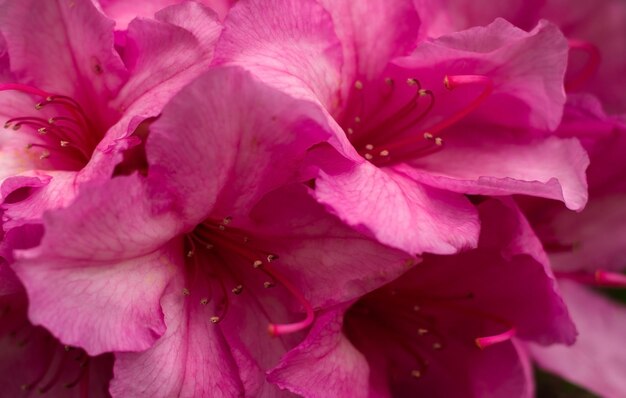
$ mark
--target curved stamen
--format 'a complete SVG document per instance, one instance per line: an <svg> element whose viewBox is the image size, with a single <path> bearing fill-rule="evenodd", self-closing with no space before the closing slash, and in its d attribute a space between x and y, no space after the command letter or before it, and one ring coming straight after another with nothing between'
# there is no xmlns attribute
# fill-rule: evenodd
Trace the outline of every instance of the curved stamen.
<svg viewBox="0 0 626 398"><path fill-rule="evenodd" d="M565 87L566 91L571 91L580 87L596 73L601 61L601 55L599 50L596 46L589 42L580 40L569 40L569 45L570 51L580 51L587 54L587 62L580 72L578 76L565 82Z"/></svg>
<svg viewBox="0 0 626 398"><path fill-rule="evenodd" d="M374 148L372 152L376 154L384 152L388 156L396 152L407 152L407 148L411 152L415 151L415 144L422 144L427 134L431 137L442 139L440 137L436 137L440 132L453 125L474 111L490 96L493 91L493 83L490 77L482 75L452 75L444 77L444 85L448 90L453 90L459 87L473 85L480 85L484 86L483 90L480 95L464 108L444 120L429 128L423 137L419 137L411 136L387 145ZM438 141L437 145L441 145L442 141Z"/></svg>
<svg viewBox="0 0 626 398"><path fill-rule="evenodd" d="M14 83L7 83L5 84L0 84L0 91L19 91L28 94L39 96L45 98L51 94L44 91L31 86L22 84Z"/></svg>
<svg viewBox="0 0 626 398"><path fill-rule="evenodd" d="M476 338L475 341L476 346L481 349L484 349L489 346L499 343L507 341L514 337L516 333L515 327L511 327L511 328L502 333L495 335Z"/></svg>
<svg viewBox="0 0 626 398"><path fill-rule="evenodd" d="M271 323L268 327L268 331L271 336L276 336L296 332L304 329L308 327L313 323L314 317L314 309L302 294L291 282L278 272L270 268L266 268L267 270L273 278L281 283L302 305L306 312L306 317L302 321L288 324L277 324Z"/></svg>

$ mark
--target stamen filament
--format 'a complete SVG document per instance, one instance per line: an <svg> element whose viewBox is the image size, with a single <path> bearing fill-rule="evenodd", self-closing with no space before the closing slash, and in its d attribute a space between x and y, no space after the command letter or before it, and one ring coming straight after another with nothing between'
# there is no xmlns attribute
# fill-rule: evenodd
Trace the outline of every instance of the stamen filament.
<svg viewBox="0 0 626 398"><path fill-rule="evenodd" d="M618 273L609 272L602 270L597 270L593 273L590 273L582 271L578 272L555 272L555 276L559 278L567 279L593 286L615 288L626 288L626 275Z"/></svg>
<svg viewBox="0 0 626 398"><path fill-rule="evenodd" d="M515 328L511 327L511 328L504 332L496 335L489 336L476 338L475 341L476 346L481 349L484 349L489 346L499 343L504 342L509 340L515 336L516 332Z"/></svg>
<svg viewBox="0 0 626 398"><path fill-rule="evenodd" d="M302 321L288 324L277 324L271 323L268 327L268 331L271 336L275 336L292 333L302 330L308 327L313 323L314 317L314 309L302 294L290 281L277 271L270 268L266 268L272 277L273 278L281 283L304 307L306 312L306 317Z"/></svg>

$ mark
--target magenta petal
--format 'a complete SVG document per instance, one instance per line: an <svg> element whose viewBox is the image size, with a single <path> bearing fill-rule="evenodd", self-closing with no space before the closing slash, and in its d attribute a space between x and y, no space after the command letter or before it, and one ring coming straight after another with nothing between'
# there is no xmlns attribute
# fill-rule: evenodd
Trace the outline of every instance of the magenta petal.
<svg viewBox="0 0 626 398"><path fill-rule="evenodd" d="M216 48L215 64L236 64L252 71L264 81L299 97L309 97L312 92L328 108L336 105L341 76L340 73L343 61L341 44L336 36L330 14L314 0L255 0L236 3L230 11L224 23L225 28Z"/></svg>
<svg viewBox="0 0 626 398"><path fill-rule="evenodd" d="M367 397L369 388L369 366L364 355L355 348L342 332L343 316L347 305L320 314L305 341L285 355L277 366L269 372L268 381L275 384L281 388L308 397L341 397L346 396Z"/></svg>
<svg viewBox="0 0 626 398"><path fill-rule="evenodd" d="M269 87L255 79L247 72L235 67L225 67L211 70L188 86L166 106L161 117L152 126L146 149L148 160L154 170L163 171L151 178L168 185L179 197L179 203L187 221L194 226L211 212L222 217L242 215L266 192L298 178L299 164L303 162L308 148L327 138L327 133L320 128L323 118L315 106L310 103L294 99ZM183 140L179 135L180 130L186 132Z"/></svg>
<svg viewBox="0 0 626 398"><path fill-rule="evenodd" d="M146 349L165 331L159 301L171 275L173 265L180 261L170 251L171 247L158 248L174 236L179 226L173 218L157 206L165 204L156 200L150 203L143 202L143 187L136 176L115 178L103 186L92 185L83 190L74 204L66 209L49 212L44 216L45 234L40 247L18 252L14 269L26 287L30 302L29 315L34 323L44 325L66 343L84 347L91 354L115 350L126 351ZM110 192L125 192L113 201L109 199ZM120 214L119 209L125 209L125 214Z"/></svg>
<svg viewBox="0 0 626 398"><path fill-rule="evenodd" d="M390 59L396 56L405 55L417 45L417 34L421 23L412 2L408 0L372 0L365 2L358 2L346 0L325 0L321 2L326 10L331 14L336 32L342 44L344 57L343 77L344 89L351 89L356 75L367 80L375 78L383 71Z"/></svg>
<svg viewBox="0 0 626 398"><path fill-rule="evenodd" d="M565 101L563 81L567 60L568 50L567 42L557 27L544 21L540 22L530 33L521 30L502 19L497 19L487 27L477 27L420 43L411 56L398 59L394 62L403 67L414 71L416 77L428 87L440 87L445 75L485 75L493 81L493 92L471 116L473 120L487 120L502 125L525 128L532 127L544 130L554 130L560 122Z"/></svg>
<svg viewBox="0 0 626 398"><path fill-rule="evenodd" d="M111 392L114 397L125 397L130 395L134 397L179 396L183 397L204 396L226 397L239 396L243 390L236 366L233 362L231 354L218 328L210 322L209 317L191 309L199 306L187 306L185 297L181 292L183 286L173 282L161 303L164 312L167 331L153 347L143 353L120 353L116 355L114 378L111 384Z"/></svg>
<svg viewBox="0 0 626 398"><path fill-rule="evenodd" d="M113 47L113 22L100 13L90 0L75 0L70 2L26 0L18 2L4 2L0 9L0 24L8 46L12 71L24 82L52 92L70 96L84 105L88 104L95 110L106 109L107 102L114 97L126 78L126 72L120 59Z"/></svg>
<svg viewBox="0 0 626 398"><path fill-rule="evenodd" d="M209 9L193 2L185 2L184 4L173 6L157 13L156 20L138 19L132 22L128 28L125 58L131 73L130 79L123 88L113 104L116 108L125 110L125 114L131 116L135 115L154 116L158 115L165 103L178 92L181 88L208 68L213 56L214 45L221 31L221 26L214 13Z"/></svg>
<svg viewBox="0 0 626 398"><path fill-rule="evenodd" d="M626 328L626 310L623 305L613 303L597 294L573 282L563 281L561 285L561 289L580 333L575 345L568 347L557 346L547 347L529 346L532 356L539 366L588 389L603 397L612 398L618 398L626 395L626 380L623 373L626 368L626 349L623 343L624 335Z"/></svg>
<svg viewBox="0 0 626 398"><path fill-rule="evenodd" d="M445 148L438 153L410 162L411 168L401 169L417 181L442 189L469 194L498 195L523 194L559 200L563 201L570 209L581 210L587 202L587 185L585 171L589 163L589 158L577 139L562 139L554 137L532 140L515 136L497 129L485 129L485 131L472 130L456 131L446 138Z"/></svg>
<svg viewBox="0 0 626 398"><path fill-rule="evenodd" d="M333 176L323 173L316 182L315 197L323 204L333 211L345 222L361 232L372 235L385 244L416 254L427 252L443 254L451 254L465 248L476 247L479 228L476 210L464 196L423 185L410 179L406 175L391 168L380 169L368 162L362 162L349 172Z"/></svg>
<svg viewBox="0 0 626 398"><path fill-rule="evenodd" d="M275 267L296 286L313 307L320 308L354 299L396 278L411 267L418 263L418 259L401 251L387 247L355 231L327 212L309 194L304 186L291 186L268 194L254 209L251 216L254 223L250 230L254 232L260 245L277 254L280 260Z"/></svg>

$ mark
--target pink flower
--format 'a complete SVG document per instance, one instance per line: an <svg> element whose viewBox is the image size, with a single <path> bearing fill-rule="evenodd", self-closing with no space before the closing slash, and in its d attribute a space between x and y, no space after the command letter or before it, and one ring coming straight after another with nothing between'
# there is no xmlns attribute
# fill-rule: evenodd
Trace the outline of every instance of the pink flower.
<svg viewBox="0 0 626 398"><path fill-rule="evenodd" d="M573 343L576 333L549 269L539 243L526 222L512 202L490 200L479 205L483 227L478 248L455 256L427 256L420 265L390 284L369 294L352 304L338 306L320 315L305 342L289 352L268 377L280 387L308 397L338 396L375 397L406 397L421 395L431 397L532 397L533 389L530 366L519 344L511 338L535 341L544 344Z"/></svg>
<svg viewBox="0 0 626 398"><path fill-rule="evenodd" d="M571 347L540 347L530 346L531 355L538 365L590 390L607 397L620 397L626 395L626 384L622 373L626 363L626 351L621 343L623 332L626 327L626 311L624 306L610 301L585 286L620 288L626 287L626 277L622 274L626 267L624 262L626 239L626 209L624 205L626 198L626 169L623 158L626 148L626 124L618 118L607 116L602 110L600 103L593 97L576 95L569 98L564 119L559 131L562 136L578 136L590 152L591 162L589 173L590 202L583 212L575 215L556 208L551 203L537 203L525 206L534 226L550 256L552 266L559 279L563 294L580 334L575 345Z"/></svg>
<svg viewBox="0 0 626 398"><path fill-rule="evenodd" d="M26 315L27 301L23 289L16 278L4 265L0 265L0 319L0 390L5 397L17 397L36 393L54 397L108 397L108 384L112 376L112 355L105 355L90 358L81 348L64 345L44 329L31 324ZM14 288L7 288L10 284Z"/></svg>
<svg viewBox="0 0 626 398"><path fill-rule="evenodd" d="M214 15L197 4L189 3L167 9L159 13L155 21L137 20L130 24L122 59L113 46L113 22L104 16L87 0L67 2L3 2L0 13L0 29L5 40L0 45L0 54L4 54L0 63L0 111L5 129L0 136L0 199L3 210L3 228L5 232L25 224L39 222L44 211L65 206L72 201L80 185L89 180L109 178L122 159L122 151L137 144L138 138L131 135L145 118L158 115L164 103L185 84L202 72L212 57L213 44L221 28Z"/></svg>
<svg viewBox="0 0 626 398"><path fill-rule="evenodd" d="M312 152L314 163L320 165L314 196L348 224L386 244L414 253L430 252L448 254L476 245L479 231L477 211L463 194L500 195L525 194L562 200L572 209L581 209L586 201L585 170L588 158L577 140L552 137L548 132L558 126L565 98L562 87L568 44L555 26L543 22L527 33L499 19L486 28L476 28L432 40L417 42L419 20L410 1L377 2L355 5L350 2L324 2L326 9L312 1L273 0L236 3L225 21L225 30L216 47L215 64L239 64L272 85L298 97L319 103L327 112L329 130L335 133L330 142L341 156L323 146ZM282 24L274 24L279 12ZM277 54L290 54L277 61Z"/></svg>
<svg viewBox="0 0 626 398"><path fill-rule="evenodd" d="M393 279L417 261L399 250L387 248L343 225L313 200L304 185L287 185L299 180L298 170L309 147L328 138L320 124L324 117L308 102L296 100L257 81L238 68L218 68L207 73L181 91L164 109L161 117L151 125L146 150L148 165L147 178L137 174L116 177L104 183L87 185L69 208L46 213L44 239L39 247L20 253L14 268L28 290L31 305L29 314L34 323L43 324L68 343L82 346L91 354L117 350L112 393L116 396L230 396L272 394L272 387L266 384L264 374L294 342L290 335L311 326L314 310L356 298ZM112 202L107 192L125 192Z"/></svg>

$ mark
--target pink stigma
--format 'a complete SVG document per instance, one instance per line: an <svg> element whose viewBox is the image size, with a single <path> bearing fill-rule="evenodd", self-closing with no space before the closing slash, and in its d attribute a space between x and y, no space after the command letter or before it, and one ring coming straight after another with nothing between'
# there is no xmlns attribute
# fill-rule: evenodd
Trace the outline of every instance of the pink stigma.
<svg viewBox="0 0 626 398"><path fill-rule="evenodd" d="M278 281L301 303L305 309L306 313L305 319L299 322L284 324L276 324L272 323L268 325L268 331L270 335L274 337L285 334L293 333L304 329L308 327L313 323L314 317L314 311L311 305L297 288L287 279L281 274L274 270L270 270L267 266L266 269L271 276Z"/></svg>
<svg viewBox="0 0 626 398"><path fill-rule="evenodd" d="M579 74L579 75L565 83L565 87L566 91L571 91L579 88L596 73L601 61L601 55L599 50L596 46L589 42L580 40L569 40L569 45L570 51L579 51L587 53L587 62Z"/></svg>
<svg viewBox="0 0 626 398"><path fill-rule="evenodd" d="M504 332L496 335L489 336L476 338L475 341L476 346L481 349L485 349L487 347L492 345L510 340L511 338L515 336L516 332L515 328L511 327L511 328Z"/></svg>

